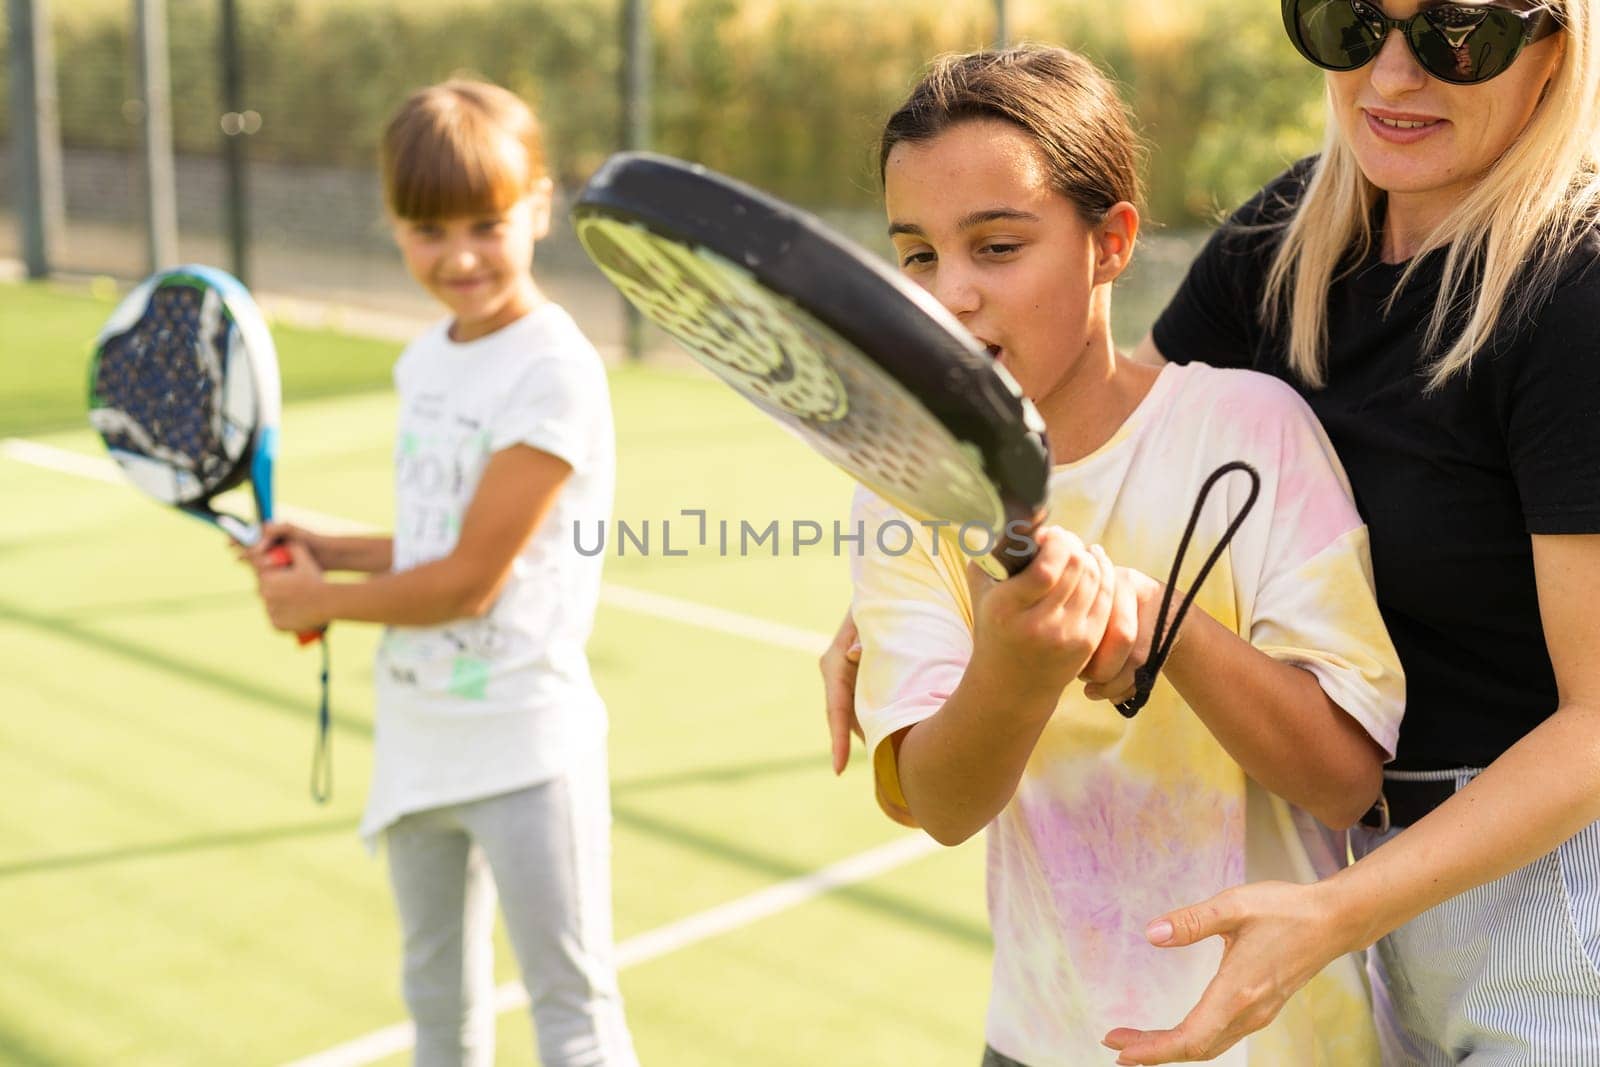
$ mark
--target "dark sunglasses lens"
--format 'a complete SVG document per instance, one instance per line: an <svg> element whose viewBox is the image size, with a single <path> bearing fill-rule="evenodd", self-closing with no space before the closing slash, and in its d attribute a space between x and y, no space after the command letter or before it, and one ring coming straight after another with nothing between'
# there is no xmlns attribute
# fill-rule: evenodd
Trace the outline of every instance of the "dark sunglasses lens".
<svg viewBox="0 0 1600 1067"><path fill-rule="evenodd" d="M1347 70L1362 66L1373 59L1381 46L1384 34L1381 11L1377 12L1378 23L1373 22L1374 9L1359 0L1298 0L1294 9L1295 25L1303 50L1313 62L1330 69Z"/></svg>
<svg viewBox="0 0 1600 1067"><path fill-rule="evenodd" d="M1485 80L1505 71L1520 49L1524 25L1512 12L1503 9L1456 6L1445 6L1427 11L1410 26L1410 42L1421 65L1434 76L1449 82L1471 83Z"/></svg>

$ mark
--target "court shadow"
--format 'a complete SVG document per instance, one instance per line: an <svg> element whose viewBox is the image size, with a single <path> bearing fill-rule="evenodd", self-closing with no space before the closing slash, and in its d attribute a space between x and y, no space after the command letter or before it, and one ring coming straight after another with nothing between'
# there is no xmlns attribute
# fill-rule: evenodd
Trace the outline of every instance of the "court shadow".
<svg viewBox="0 0 1600 1067"><path fill-rule="evenodd" d="M194 660L183 659L116 636L95 630L76 621L70 616L51 616L37 613L0 600L0 621L15 623L106 654L241 698L252 700L278 713L303 722L307 715L308 697L305 692L287 693L224 672L206 664L197 656ZM333 731L344 735L370 740L373 728L369 722L346 719L334 714L331 723Z"/></svg>
<svg viewBox="0 0 1600 1067"><path fill-rule="evenodd" d="M103 550L105 535L102 529L87 526L67 531L53 529L45 541L36 532L14 536L0 537L0 557L9 557L6 562L14 563L24 554L43 548L56 552L81 546L88 551L91 546L96 550ZM6 436L0 430L0 440Z"/></svg>
<svg viewBox="0 0 1600 1067"><path fill-rule="evenodd" d="M613 818L619 824L693 851L731 863L779 882L815 873L815 869L775 855L711 836L696 829L669 821L656 814L623 803L613 805ZM956 941L986 949L991 945L991 937L986 924L936 910L918 901L862 883L831 889L829 899L842 899L857 907L900 923Z"/></svg>
<svg viewBox="0 0 1600 1067"><path fill-rule="evenodd" d="M820 771L827 766L827 752L820 752L742 764L726 764L664 774L612 781L612 793L614 797L685 786L737 784L756 779L806 771Z"/></svg>
<svg viewBox="0 0 1600 1067"><path fill-rule="evenodd" d="M145 616L170 616L219 608L236 607L241 598L248 595L243 589L199 594L190 594L179 597L153 598L136 601L108 602L82 604L53 617L60 620L82 619L99 620Z"/></svg>
<svg viewBox="0 0 1600 1067"><path fill-rule="evenodd" d="M354 818L341 818L201 836L176 840L47 856L0 864L0 880L35 874L85 868L133 860L195 853L339 833L353 833L359 822ZM0 1033L0 1052L4 1051L5 1036ZM13 1062L0 1056L0 1062Z"/></svg>
<svg viewBox="0 0 1600 1067"><path fill-rule="evenodd" d="M0 1062L10 1067L66 1067L69 1061L46 1052L20 1035L0 1028Z"/></svg>

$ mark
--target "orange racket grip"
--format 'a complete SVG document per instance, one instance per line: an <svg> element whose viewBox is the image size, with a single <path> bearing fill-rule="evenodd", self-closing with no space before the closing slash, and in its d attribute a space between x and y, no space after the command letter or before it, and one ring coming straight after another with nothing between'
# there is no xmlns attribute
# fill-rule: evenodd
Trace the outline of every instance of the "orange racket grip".
<svg viewBox="0 0 1600 1067"><path fill-rule="evenodd" d="M290 565L292 558L288 548L281 542L270 547L266 553L266 560L271 564L278 567L285 567ZM320 629L297 632L296 637L299 645L303 647L314 643L321 639L326 631L325 627Z"/></svg>

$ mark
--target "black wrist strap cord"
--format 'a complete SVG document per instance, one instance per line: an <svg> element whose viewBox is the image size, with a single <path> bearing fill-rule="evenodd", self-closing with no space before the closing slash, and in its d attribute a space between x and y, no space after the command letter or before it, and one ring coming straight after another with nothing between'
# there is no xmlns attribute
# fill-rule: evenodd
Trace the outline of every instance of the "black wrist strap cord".
<svg viewBox="0 0 1600 1067"><path fill-rule="evenodd" d="M1179 628L1199 589L1255 505L1260 493L1261 479L1254 467L1242 461L1232 461L1216 469L1202 486L1175 555L1170 575L1163 591L1162 599L1153 631L1150 652L1146 662L1135 671L1135 695L1115 705L1124 718L1132 718L1148 701L1158 675L1175 644ZM1241 470L1250 478L1251 488L1243 504L1201 567L1168 624L1168 615L1183 563L1200 517L1212 489L1225 475Z"/></svg>
<svg viewBox="0 0 1600 1067"><path fill-rule="evenodd" d="M332 777L330 739L331 718L329 693L330 685L330 657L328 635L324 633L319 643L321 647L320 697L316 740L313 755L311 777L311 795L318 804L326 804L332 795Z"/></svg>

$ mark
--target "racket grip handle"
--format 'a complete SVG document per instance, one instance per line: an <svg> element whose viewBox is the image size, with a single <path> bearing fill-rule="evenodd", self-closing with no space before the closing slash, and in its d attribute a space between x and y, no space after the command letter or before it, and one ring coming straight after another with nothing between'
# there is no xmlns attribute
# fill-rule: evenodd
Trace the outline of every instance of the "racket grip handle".
<svg viewBox="0 0 1600 1067"><path fill-rule="evenodd" d="M285 567L291 565L292 557L286 545L280 542L267 549L265 556L267 562L277 567ZM303 647L321 640L326 631L326 627L317 629L297 632L295 636L299 645Z"/></svg>
<svg viewBox="0 0 1600 1067"><path fill-rule="evenodd" d="M1026 519L1014 519L1007 523L992 554L1009 575L1014 576L1028 567L1038 552L1037 534L1048 516L1042 511Z"/></svg>

